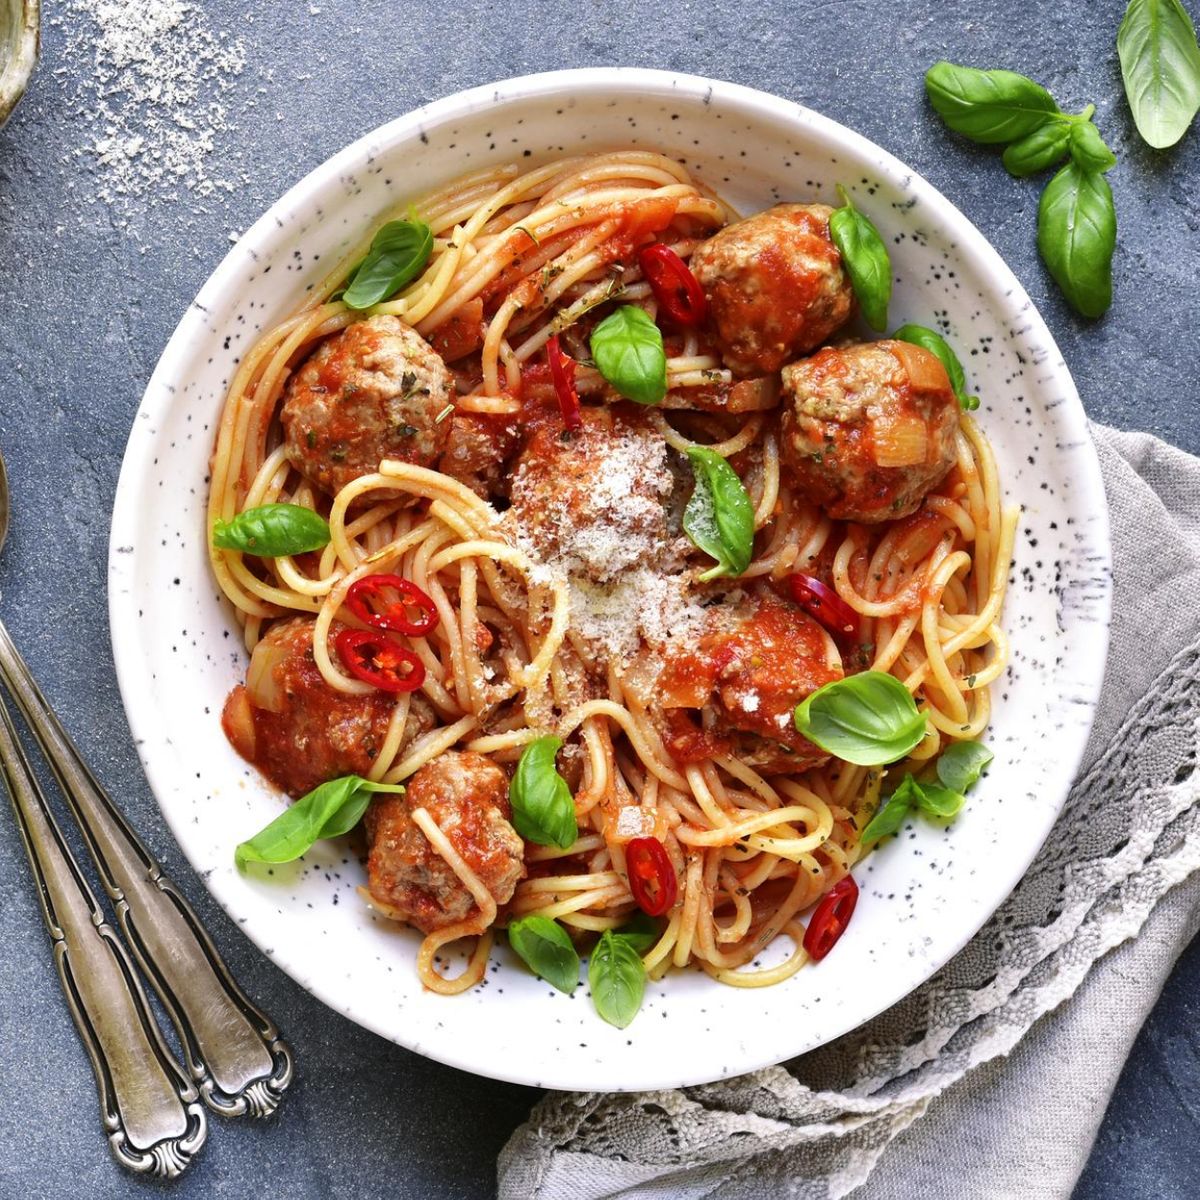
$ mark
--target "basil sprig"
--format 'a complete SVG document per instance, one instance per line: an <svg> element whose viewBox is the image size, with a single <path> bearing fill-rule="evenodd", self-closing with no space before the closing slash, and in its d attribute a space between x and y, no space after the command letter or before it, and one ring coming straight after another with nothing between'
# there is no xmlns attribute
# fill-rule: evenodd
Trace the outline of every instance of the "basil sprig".
<svg viewBox="0 0 1200 1200"><path fill-rule="evenodd" d="M239 868L250 862L281 863L293 861L308 851L316 841L341 836L358 824L370 802L371 794L381 792L404 793L404 786L373 782L356 775L348 775L324 783L307 794L273 820L252 838L237 845L234 859Z"/></svg>
<svg viewBox="0 0 1200 1200"><path fill-rule="evenodd" d="M839 184L837 189L844 206L832 212L829 223L830 235L840 254L865 320L873 329L882 332L887 326L887 313L892 287L891 263L886 247L874 224L856 208L844 188Z"/></svg>
<svg viewBox="0 0 1200 1200"><path fill-rule="evenodd" d="M716 560L717 565L698 576L702 582L723 575L737 576L746 570L752 558L754 530L754 509L744 486L734 470L722 456L707 448L692 446L687 451L695 477L695 487L683 515L683 528L693 544Z"/></svg>
<svg viewBox="0 0 1200 1200"><path fill-rule="evenodd" d="M567 932L555 921L544 916L533 914L511 921L507 930L510 945L533 971L558 991L571 995L579 984L580 958Z"/></svg>
<svg viewBox="0 0 1200 1200"><path fill-rule="evenodd" d="M1014 175L1025 176L1053 166L1068 154L1071 161L1048 183L1039 206L1038 245L1043 261L1070 304L1083 316L1100 317L1112 303L1111 266L1115 243L1116 217L1111 191L1102 177L1117 161L1093 122L1094 104L1077 114L1063 113L1048 91L1028 78L1010 71L985 71L940 61L926 72L926 90L933 106L952 129L981 144L1009 144L1003 155L1004 166Z"/></svg>
<svg viewBox="0 0 1200 1200"><path fill-rule="evenodd" d="M908 773L895 791L884 803L861 833L860 840L865 844L896 833L911 812L918 811L937 819L946 820L957 814L965 804L965 794L977 781L983 769L993 758L992 752L980 742L962 742L951 745L937 762L937 781L921 782Z"/></svg>
<svg viewBox="0 0 1200 1200"><path fill-rule="evenodd" d="M981 144L1001 144L1020 140L1040 129L1049 118L1061 115L1056 102L1045 88L1024 76L1007 70L980 70L940 61L926 71L925 84L931 104L951 129Z"/></svg>
<svg viewBox="0 0 1200 1200"><path fill-rule="evenodd" d="M1100 173L1106 172L1116 165L1117 160L1115 155L1104 141L1097 128L1091 120L1074 123L1070 130L1070 139L1069 148L1072 160L1082 169L1089 172Z"/></svg>
<svg viewBox="0 0 1200 1200"><path fill-rule="evenodd" d="M418 220L399 220L386 223L375 235L366 256L354 271L352 277L341 298L348 307L358 310L367 309L395 294L419 275L431 256L433 245L432 231L426 223Z"/></svg>
<svg viewBox="0 0 1200 1200"><path fill-rule="evenodd" d="M579 984L580 958L569 935L558 922L536 913L511 921L507 930L509 941L513 949L534 972L557 990L570 996ZM638 912L623 926L606 934L610 939L622 944L639 957L661 938L661 924L644 913ZM600 956L603 964L595 969L605 980L612 967L603 961L608 950ZM612 953L622 964L627 964L628 956L622 947ZM633 974L628 965L623 965L620 970ZM638 1008L634 1005L629 1019ZM610 994L610 989L603 989L606 996Z"/></svg>
<svg viewBox="0 0 1200 1200"><path fill-rule="evenodd" d="M644 996L646 973L641 957L630 940L609 929L601 937L591 953L588 972L589 987L595 1009L602 1019L618 1028L624 1028L630 1024L640 1007Z"/></svg>
<svg viewBox="0 0 1200 1200"><path fill-rule="evenodd" d="M798 731L811 742L842 760L864 766L874 766L892 762L905 756L921 742L926 730L926 721L905 685L887 672L867 671L825 685L806 698L794 711L794 722Z"/></svg>
<svg viewBox="0 0 1200 1200"><path fill-rule="evenodd" d="M322 548L329 542L331 534L327 521L308 507L284 503L274 503L246 509L229 522L219 519L214 522L212 541L214 546L256 556L275 557L297 554Z"/></svg>
<svg viewBox="0 0 1200 1200"><path fill-rule="evenodd" d="M1085 317L1099 317L1109 308L1112 298L1112 260L1116 238L1116 214L1110 187L1102 174L1084 168L1073 161L1065 165L1046 186L1039 205L1038 226L1038 249L1049 271L1072 306Z"/></svg>
<svg viewBox="0 0 1200 1200"><path fill-rule="evenodd" d="M1060 161L1068 151L1072 134L1072 127L1066 123L1049 122L1022 138L1010 144L1003 152L1002 161L1005 168L1015 177L1024 177L1046 169Z"/></svg>
<svg viewBox="0 0 1200 1200"><path fill-rule="evenodd" d="M919 346L931 352L942 362L961 409L969 411L979 408L979 400L977 396L967 394L965 373L960 361L951 347L937 332L925 326L910 323L900 326L890 337Z"/></svg>
<svg viewBox="0 0 1200 1200"><path fill-rule="evenodd" d="M514 827L524 839L542 845L554 845L567 850L578 837L574 801L567 783L556 769L556 756L563 743L561 739L547 734L529 743L522 753L510 785L510 799Z"/></svg>
<svg viewBox="0 0 1200 1200"><path fill-rule="evenodd" d="M661 332L644 310L631 304L619 307L596 326L589 340L593 359L602 376L624 397L644 405L658 405L666 395L666 359Z"/></svg>
<svg viewBox="0 0 1200 1200"><path fill-rule="evenodd" d="M964 794L974 786L986 766L993 761L994 755L983 743L976 741L955 742L942 753L937 762L937 774L940 781L945 787Z"/></svg>
<svg viewBox="0 0 1200 1200"><path fill-rule="evenodd" d="M1144 141L1155 149L1167 148L1179 141L1200 109L1200 48L1192 21L1179 0L1131 0L1118 30L1117 45L1125 91L1136 126Z"/></svg>

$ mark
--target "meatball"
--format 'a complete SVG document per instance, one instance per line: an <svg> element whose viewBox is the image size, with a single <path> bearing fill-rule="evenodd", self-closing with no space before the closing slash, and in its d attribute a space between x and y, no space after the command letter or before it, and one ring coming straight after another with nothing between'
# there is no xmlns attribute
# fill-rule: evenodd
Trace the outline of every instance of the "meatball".
<svg viewBox="0 0 1200 1200"><path fill-rule="evenodd" d="M462 483L484 499L505 495L507 484L506 464L517 448L519 434L517 424L505 416L461 413L454 416L448 423L450 427L446 445L437 465L437 469Z"/></svg>
<svg viewBox="0 0 1200 1200"><path fill-rule="evenodd" d="M823 350L783 369L782 455L797 490L834 518L869 523L906 516L917 510L927 493L944 479L955 461L955 436L959 423L959 406L942 363L928 350L900 341L884 341Z"/></svg>
<svg viewBox="0 0 1200 1200"><path fill-rule="evenodd" d="M426 933L463 920L479 911L471 894L411 818L413 810L425 809L472 871L479 877L499 906L507 902L524 873L523 842L509 822L508 780L504 772L487 758L471 752L448 752L416 771L404 794L378 794L364 818L369 845L368 886L370 896L403 920Z"/></svg>
<svg viewBox="0 0 1200 1200"><path fill-rule="evenodd" d="M727 366L739 376L767 375L778 371L786 362L819 346L850 318L854 296L838 250L829 235L829 218L833 210L823 205L782 204L726 227L695 249L689 263L707 298L710 327Z"/></svg>
<svg viewBox="0 0 1200 1200"><path fill-rule="evenodd" d="M302 616L272 626L253 651L247 686L237 686L226 700L221 725L235 750L282 790L297 799L329 779L348 774L366 775L382 745L396 700L380 692L352 696L329 687L312 657L314 619ZM433 724L432 711L423 699L414 696L405 733L407 741ZM333 636L343 627L336 623L332 627Z"/></svg>
<svg viewBox="0 0 1200 1200"><path fill-rule="evenodd" d="M512 517L519 537L543 560L559 563L572 575L599 583L611 580L625 570L659 560L668 539L668 504L676 482L670 468L666 442L641 413L621 405L583 411L583 427L573 434L552 423L542 423L531 436L516 465L511 482Z"/></svg>
<svg viewBox="0 0 1200 1200"><path fill-rule="evenodd" d="M798 733L792 716L795 706L819 687L843 677L840 660L824 631L796 606L767 592L711 609L710 627L693 649L677 650L667 661L658 681L668 749L682 763L732 753L764 773L800 772L823 764L829 756Z"/></svg>
<svg viewBox="0 0 1200 1200"><path fill-rule="evenodd" d="M444 448L449 434L448 422L438 419L452 400L452 379L442 360L418 334L394 316L380 315L356 323L322 343L296 372L287 385L281 416L288 460L316 487L333 494L360 476L374 472L385 457L431 468Z"/></svg>

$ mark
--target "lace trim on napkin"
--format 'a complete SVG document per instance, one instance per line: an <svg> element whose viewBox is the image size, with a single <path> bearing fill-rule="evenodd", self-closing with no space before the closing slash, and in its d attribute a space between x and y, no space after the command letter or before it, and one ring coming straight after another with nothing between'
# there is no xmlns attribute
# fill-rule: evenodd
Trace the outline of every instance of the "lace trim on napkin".
<svg viewBox="0 0 1200 1200"><path fill-rule="evenodd" d="M1097 959L1137 933L1160 897L1200 867L1200 640L1177 654L1123 723L1108 748L1073 788L1061 817L1027 875L976 938L927 983L865 1027L788 1064L719 1083L670 1091L609 1095L551 1094L540 1102L500 1155L501 1200L560 1197L593 1200L611 1196L744 1198L774 1195L839 1198L865 1180L887 1143L922 1114L933 1099L980 1063L1008 1053L1035 1021L1070 997Z"/></svg>

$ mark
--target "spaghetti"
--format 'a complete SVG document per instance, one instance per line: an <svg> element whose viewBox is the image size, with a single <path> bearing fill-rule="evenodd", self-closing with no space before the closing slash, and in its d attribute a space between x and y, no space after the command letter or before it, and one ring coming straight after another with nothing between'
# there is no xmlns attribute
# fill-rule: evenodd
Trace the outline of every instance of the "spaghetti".
<svg viewBox="0 0 1200 1200"><path fill-rule="evenodd" d="M570 847L526 844L516 890L499 906L483 874L424 806L410 819L474 903L467 915L428 932L416 964L426 986L458 993L483 979L494 924L538 913L583 936L621 927L635 910L625 849L635 837L658 839L678 880L677 896L643 961L651 977L694 963L723 983L749 988L783 981L806 962L800 915L846 876L861 853L859 833L878 805L886 772L816 755L780 770L775 743L714 726L712 697L683 709L663 701L663 680L723 628L714 613L746 613L750 629L789 602L773 598L796 570L823 576L859 620L854 644L840 645L808 617L803 651L820 681L868 668L894 674L919 701L927 724L922 742L890 774L929 765L949 742L978 738L990 720L989 685L1003 672L1009 648L999 623L1018 514L1003 505L994 454L976 423L963 415L948 442L952 465L914 515L871 523L833 519L806 495L786 466L776 388L733 374L704 328L679 326L666 333L667 400L631 414L588 359L585 332L618 301L657 314L655 293L638 266L638 246L663 243L684 261L735 215L669 157L633 150L475 172L415 206L433 233L433 252L420 276L369 316L398 318L445 355L453 373L453 403L436 420L480 419L484 428L507 428L525 448L516 468L511 445L495 452L507 512L471 477L456 478L445 457L430 465L390 457L327 494L298 468L281 431L280 412L292 378L317 347L364 320L337 296L370 239L353 248L295 314L261 337L240 363L222 412L211 470L210 523L277 501L326 514L331 541L319 552L265 559L213 547L212 568L252 650L248 692L261 698L278 660L262 651L282 617L308 617L302 637L332 705L374 704L381 715L365 776L398 784L452 750L479 755L510 772L526 746L548 732L564 740L563 771L571 780L579 835ZM405 640L425 671L419 691L385 697L345 668L334 647L335 628L363 626L345 602L355 582L381 573L403 577L430 599L437 628ZM697 582L708 561L679 534L680 463L698 445L737 465L754 511L751 564L736 578ZM562 442L545 347L555 334L578 365L574 381L586 420L571 453L539 484L537 445ZM443 976L438 952L457 938L478 938L456 978ZM749 965L781 934L796 944L783 961L756 969ZM597 469L574 491L570 470ZM406 919L377 895L376 909Z"/></svg>

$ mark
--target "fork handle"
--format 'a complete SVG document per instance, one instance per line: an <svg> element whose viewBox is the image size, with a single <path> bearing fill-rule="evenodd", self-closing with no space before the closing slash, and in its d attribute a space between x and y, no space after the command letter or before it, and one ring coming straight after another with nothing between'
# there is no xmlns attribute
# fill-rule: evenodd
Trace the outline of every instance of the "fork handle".
<svg viewBox="0 0 1200 1200"><path fill-rule="evenodd" d="M205 1141L208 1125L198 1092L166 1047L127 952L104 918L48 807L17 739L8 710L0 701L0 764L35 878L65 997L90 1059L100 1095L102 1120L115 1158L131 1170L168 1177L179 1176Z"/></svg>
<svg viewBox="0 0 1200 1200"><path fill-rule="evenodd" d="M224 1115L268 1116L276 1108L293 1075L292 1053L269 1018L247 998L231 975L196 914L97 783L39 689L4 627L0 622L0 675L18 702L73 809L132 953L161 999L177 1029L188 1066L206 1105Z"/></svg>

